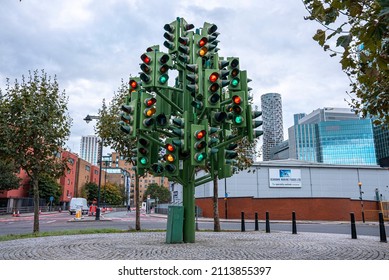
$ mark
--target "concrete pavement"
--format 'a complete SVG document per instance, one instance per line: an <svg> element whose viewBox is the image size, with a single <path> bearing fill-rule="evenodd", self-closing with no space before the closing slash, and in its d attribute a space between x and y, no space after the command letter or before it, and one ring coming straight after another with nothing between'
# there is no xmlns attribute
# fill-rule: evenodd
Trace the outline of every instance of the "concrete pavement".
<svg viewBox="0 0 389 280"><path fill-rule="evenodd" d="M30 259L41 260L95 260L99 259L112 260L125 260L129 259L142 260L158 259L169 260L184 259L195 260L219 259L230 260L258 260L262 259L277 260L389 260L389 243L380 242L378 237L364 236L359 236L355 239L343 234L300 233L296 234L281 232L266 233L262 231L252 232L196 232L196 243L165 244L166 232L137 232L104 234L56 236L16 240L0 242L0 260L26 260Z"/></svg>

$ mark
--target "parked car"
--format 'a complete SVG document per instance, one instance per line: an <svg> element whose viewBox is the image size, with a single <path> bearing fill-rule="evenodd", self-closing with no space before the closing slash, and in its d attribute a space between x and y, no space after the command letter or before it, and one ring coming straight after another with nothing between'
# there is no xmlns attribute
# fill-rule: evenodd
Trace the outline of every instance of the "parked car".
<svg viewBox="0 0 389 280"><path fill-rule="evenodd" d="M87 203L87 200L84 198L77 198L77 197L71 199L69 207L69 211L70 215L71 215L75 214L78 209L81 209L82 213L83 214L87 215L89 210Z"/></svg>

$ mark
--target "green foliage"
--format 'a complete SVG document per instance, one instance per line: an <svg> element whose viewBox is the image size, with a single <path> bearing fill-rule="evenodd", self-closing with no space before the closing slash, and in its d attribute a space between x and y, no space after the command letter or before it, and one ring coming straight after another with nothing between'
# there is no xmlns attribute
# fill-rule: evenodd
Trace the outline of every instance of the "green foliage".
<svg viewBox="0 0 389 280"><path fill-rule="evenodd" d="M19 188L19 183L20 185L21 179L16 175L17 169L12 162L7 162L4 160L0 160L0 192L5 190L5 191Z"/></svg>
<svg viewBox="0 0 389 280"><path fill-rule="evenodd" d="M67 99L64 92L60 92L56 78L52 79L42 70L40 74L37 70L30 73L27 79L23 76L20 84L16 79L12 87L8 78L4 95L2 92L0 99L0 139L2 140L0 146L0 157L13 160L17 168L21 168L26 172L32 183L34 195L34 232L39 232L39 179L42 174L55 178L61 177L67 167L67 159L61 159L60 153L70 133L71 118L67 115Z"/></svg>
<svg viewBox="0 0 389 280"><path fill-rule="evenodd" d="M50 197L53 195L54 199L53 203L58 205L60 202L59 200L62 192L61 189L61 185L53 178L47 175L42 174L44 175L40 175L38 180L39 182L39 195L41 199L45 199L46 203L50 203Z"/></svg>
<svg viewBox="0 0 389 280"><path fill-rule="evenodd" d="M108 183L104 185L101 191L102 191L102 194L103 202L110 205L121 205L123 202L123 198L122 193L119 186L109 183Z"/></svg>
<svg viewBox="0 0 389 280"><path fill-rule="evenodd" d="M129 92L129 85L122 80L121 85L115 93L108 107L106 105L104 99L102 108L99 112L99 119L97 123L96 129L97 133L100 137L104 139L105 145L109 145L110 147L121 155L127 157L129 162L131 157L131 150L136 146L136 142L130 138L127 134L123 133L120 129L119 120L120 122L121 105L125 103L125 98Z"/></svg>
<svg viewBox="0 0 389 280"><path fill-rule="evenodd" d="M165 203L170 202L171 197L171 193L170 192L166 187L158 185L158 184L153 183L148 186L146 191L144 193L143 198L144 202L146 200L148 195L150 195L150 198L154 199L158 198L159 202L161 203Z"/></svg>
<svg viewBox="0 0 389 280"><path fill-rule="evenodd" d="M92 182L88 182L90 183L86 183L82 188L82 197L84 197L87 199L88 203L91 203L98 198L98 185Z"/></svg>
<svg viewBox="0 0 389 280"><path fill-rule="evenodd" d="M349 76L351 89L350 93L351 99L349 103L357 112L361 112L364 116L371 115L376 118L375 123L389 125L389 19L389 0L357 0L353 1L329 0L302 0L310 15L306 19L318 21L325 29L319 29L313 37L325 50L331 52L330 56L341 56L340 61L343 71Z"/></svg>

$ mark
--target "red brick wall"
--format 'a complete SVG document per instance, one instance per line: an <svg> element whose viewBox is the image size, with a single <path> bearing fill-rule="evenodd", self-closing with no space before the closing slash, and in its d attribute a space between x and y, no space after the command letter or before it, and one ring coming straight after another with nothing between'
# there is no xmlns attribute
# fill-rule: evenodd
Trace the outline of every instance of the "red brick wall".
<svg viewBox="0 0 389 280"><path fill-rule="evenodd" d="M292 216L292 212L295 211L297 220L317 220L340 221L346 221L350 220L350 212L354 212L356 220L362 220L361 202L358 200L353 200L345 198L264 198L239 197L235 198L228 198L227 203L227 218L232 219L240 219L242 211L247 219L253 219L256 211L260 220L264 220L266 211L269 211L270 219L277 220L290 220ZM363 201L364 205L365 218L367 221L378 220L379 204L375 201ZM196 203L203 211L203 217L213 217L212 202L212 198L197 198ZM220 218L225 218L225 199L219 198L219 212Z"/></svg>

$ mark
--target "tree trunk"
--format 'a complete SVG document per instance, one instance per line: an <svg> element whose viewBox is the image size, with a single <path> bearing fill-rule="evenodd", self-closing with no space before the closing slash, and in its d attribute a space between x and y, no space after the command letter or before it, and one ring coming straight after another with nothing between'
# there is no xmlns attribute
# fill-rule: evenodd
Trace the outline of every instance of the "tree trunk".
<svg viewBox="0 0 389 280"><path fill-rule="evenodd" d="M135 194L136 200L134 197L134 201L136 201L136 203L135 208L136 206L136 222L135 229L138 231L142 230L141 229L140 218L140 210L139 195L140 191L139 190L139 177L137 173L135 175L135 181L136 179L135 186Z"/></svg>
<svg viewBox="0 0 389 280"><path fill-rule="evenodd" d="M34 220L33 229L33 233L38 233L39 231L39 190L38 181L35 177L32 181L33 181L33 193L34 211Z"/></svg>
<svg viewBox="0 0 389 280"><path fill-rule="evenodd" d="M220 224L219 214L218 205L218 177L214 175L213 182L214 187L213 192L213 207L214 225L214 230L215 232L219 232L221 231Z"/></svg>

